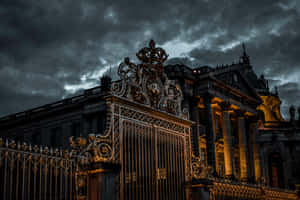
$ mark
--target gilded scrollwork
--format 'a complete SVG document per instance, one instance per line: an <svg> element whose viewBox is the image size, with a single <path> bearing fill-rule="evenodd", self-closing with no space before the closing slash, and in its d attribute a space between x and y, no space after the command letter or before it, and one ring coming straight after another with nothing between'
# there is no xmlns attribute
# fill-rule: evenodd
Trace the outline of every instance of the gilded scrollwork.
<svg viewBox="0 0 300 200"><path fill-rule="evenodd" d="M201 179L208 178L212 177L213 171L212 172L212 167L208 166L198 157L193 154L192 155L191 169L192 171L192 177L196 179Z"/></svg>
<svg viewBox="0 0 300 200"><path fill-rule="evenodd" d="M75 142L73 139L73 136L69 138L71 145L75 151L79 152L80 155L83 155L85 160L87 159L87 162L82 162L86 164L100 162L107 162L112 160L112 152L111 141L108 139L104 139L100 136L95 136L94 134L90 134L88 137L88 141L84 138L76 138Z"/></svg>
<svg viewBox="0 0 300 200"><path fill-rule="evenodd" d="M121 80L114 83L112 85L111 91L113 95L126 98L131 101L137 102L151 107L186 119L188 116L186 110L182 108L181 104L183 100L183 94L178 84L173 80L169 80L165 74L163 64L168 57L165 51L161 48L155 46L155 42L151 40L148 47L143 48L136 54L141 63L137 65L131 62L129 58L125 58L123 62L119 66L118 73Z"/></svg>

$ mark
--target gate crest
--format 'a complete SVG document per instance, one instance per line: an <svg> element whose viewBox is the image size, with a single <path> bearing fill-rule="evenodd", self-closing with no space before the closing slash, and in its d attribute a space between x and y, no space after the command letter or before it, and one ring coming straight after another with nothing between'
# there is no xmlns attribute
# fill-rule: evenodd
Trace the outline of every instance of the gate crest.
<svg viewBox="0 0 300 200"><path fill-rule="evenodd" d="M127 99L159 110L165 112L187 119L187 112L181 107L183 96L180 86L173 80L169 80L164 71L163 63L167 60L168 56L165 51L165 50L159 47L155 47L155 43L152 39L149 43L149 47L142 48L135 56L142 62L139 64L132 63L128 57L125 58L123 62L119 65L118 74L121 80L113 84L111 90L112 94L117 96L126 98Z"/></svg>

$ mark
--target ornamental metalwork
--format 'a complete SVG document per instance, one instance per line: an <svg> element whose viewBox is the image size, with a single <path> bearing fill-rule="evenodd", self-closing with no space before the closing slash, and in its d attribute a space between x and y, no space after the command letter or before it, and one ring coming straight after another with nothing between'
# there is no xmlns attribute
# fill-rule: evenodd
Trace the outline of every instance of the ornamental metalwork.
<svg viewBox="0 0 300 200"><path fill-rule="evenodd" d="M78 177L78 168L76 164L76 160L72 151L66 150L56 149L23 143L17 142L13 140L4 140L0 138L0 199L6 200L10 199L36 200L39 199L81 199L87 196L85 188L79 188L85 184L86 179Z"/></svg>
<svg viewBox="0 0 300 200"><path fill-rule="evenodd" d="M151 40L148 47L143 48L136 54L138 59L141 61L141 64L134 64L127 56L119 66L118 71L121 81L113 83L111 91L113 95L126 98L129 100L172 114L183 118L187 118L187 112L182 108L181 104L183 99L183 95L180 87L175 80L169 80L164 72L164 68L163 64L166 60L168 56L163 49L155 46L155 42Z"/></svg>
<svg viewBox="0 0 300 200"><path fill-rule="evenodd" d="M213 177L213 170L211 166L208 166L204 163L206 162L201 161L200 157L198 157L193 154L192 153L191 170L192 170L191 173L192 177L196 179L202 179L209 178Z"/></svg>

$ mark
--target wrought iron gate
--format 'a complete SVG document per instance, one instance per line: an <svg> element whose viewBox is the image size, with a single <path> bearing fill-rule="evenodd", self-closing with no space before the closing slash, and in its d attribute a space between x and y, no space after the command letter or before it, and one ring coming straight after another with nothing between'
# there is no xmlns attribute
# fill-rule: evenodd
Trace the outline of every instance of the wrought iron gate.
<svg viewBox="0 0 300 200"><path fill-rule="evenodd" d="M139 199L155 199L159 200L178 199L184 199L184 188L183 186L185 181L184 156L184 136L156 127L141 124L130 121L124 120L122 125L123 127L122 141L123 145L122 152L123 158L122 173L123 183L122 192L124 200Z"/></svg>
<svg viewBox="0 0 300 200"><path fill-rule="evenodd" d="M69 199L71 200L78 196L75 190L75 160L70 158L72 153L66 150L64 151L56 149L55 150L44 147L33 146L19 143L17 144L13 141L3 141L0 137L0 199L7 200L17 199L28 200L48 200Z"/></svg>

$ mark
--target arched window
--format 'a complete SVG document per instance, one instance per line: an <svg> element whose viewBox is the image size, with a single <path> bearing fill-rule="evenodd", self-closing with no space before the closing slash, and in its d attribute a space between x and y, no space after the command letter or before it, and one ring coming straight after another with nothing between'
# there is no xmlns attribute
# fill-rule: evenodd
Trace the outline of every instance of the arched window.
<svg viewBox="0 0 300 200"><path fill-rule="evenodd" d="M283 174L282 161L281 157L279 153L271 153L269 157L269 171L270 185L274 187L283 187L284 183L283 182Z"/></svg>

